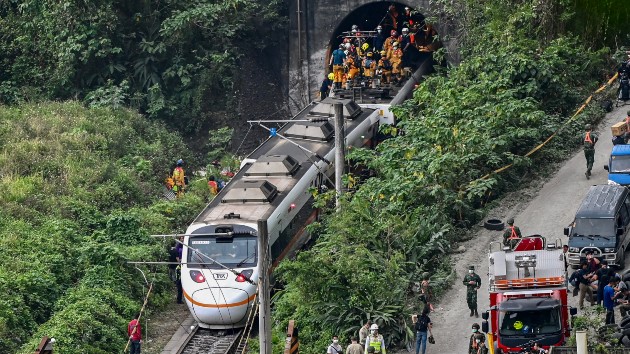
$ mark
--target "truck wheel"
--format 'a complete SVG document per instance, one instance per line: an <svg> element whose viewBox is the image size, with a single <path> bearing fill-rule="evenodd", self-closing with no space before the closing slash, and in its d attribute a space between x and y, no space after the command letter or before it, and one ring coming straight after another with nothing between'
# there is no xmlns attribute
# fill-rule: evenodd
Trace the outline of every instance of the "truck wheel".
<svg viewBox="0 0 630 354"><path fill-rule="evenodd" d="M500 231L504 229L505 225L500 219L492 218L488 219L484 222L484 227L489 230L495 230Z"/></svg>

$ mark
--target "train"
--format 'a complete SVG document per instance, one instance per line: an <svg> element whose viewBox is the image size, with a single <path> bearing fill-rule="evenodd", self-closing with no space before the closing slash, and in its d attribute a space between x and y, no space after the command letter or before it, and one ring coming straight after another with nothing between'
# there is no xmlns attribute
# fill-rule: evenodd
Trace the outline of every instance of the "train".
<svg viewBox="0 0 630 354"><path fill-rule="evenodd" d="M428 56L402 87L374 88L366 87L359 90L337 91L334 96L310 104L280 128L243 160L240 170L203 210L187 228L183 243L181 278L184 299L192 315L200 327L211 329L231 329L245 326L249 315L255 304L259 276L257 247L258 223L265 221L269 240L269 266L272 271L282 260L293 255L310 239L306 226L318 219L318 210L313 208L313 191L332 186L328 182L333 179L335 156L333 119L335 104L343 104L345 143L347 147L374 147L380 124L394 124L395 117L389 108L393 104L401 102L410 95L422 75L432 69L432 59Z"/></svg>

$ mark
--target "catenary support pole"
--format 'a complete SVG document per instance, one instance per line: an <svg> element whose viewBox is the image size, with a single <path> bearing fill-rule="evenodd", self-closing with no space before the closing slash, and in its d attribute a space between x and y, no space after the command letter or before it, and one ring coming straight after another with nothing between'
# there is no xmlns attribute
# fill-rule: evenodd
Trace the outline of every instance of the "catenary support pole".
<svg viewBox="0 0 630 354"><path fill-rule="evenodd" d="M576 338L577 354L587 354L587 332L582 330L578 330L577 332L576 330Z"/></svg>
<svg viewBox="0 0 630 354"><path fill-rule="evenodd" d="M268 271L269 259L268 251L269 247L267 221L265 220L258 220L258 260L259 278L258 282L260 310L259 317L259 345L261 354L272 354L271 326L270 309L269 275Z"/></svg>
<svg viewBox="0 0 630 354"><path fill-rule="evenodd" d="M335 122L334 126L335 130L335 177L336 199L336 206L338 211L340 208L340 200L342 192L342 177L344 172L345 150L345 137L344 130L343 107L342 103L334 103L335 115Z"/></svg>

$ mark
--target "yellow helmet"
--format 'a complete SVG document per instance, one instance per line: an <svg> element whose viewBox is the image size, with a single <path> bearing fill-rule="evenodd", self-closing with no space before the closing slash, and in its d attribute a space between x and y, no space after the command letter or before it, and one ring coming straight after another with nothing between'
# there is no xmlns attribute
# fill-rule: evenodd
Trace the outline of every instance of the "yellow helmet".
<svg viewBox="0 0 630 354"><path fill-rule="evenodd" d="M369 46L369 44L368 43L364 43L361 48L365 51L366 50L368 50Z"/></svg>
<svg viewBox="0 0 630 354"><path fill-rule="evenodd" d="M381 56L385 56L387 54L385 50L383 50L380 52Z"/></svg>
<svg viewBox="0 0 630 354"><path fill-rule="evenodd" d="M334 73L329 73L328 75L328 79L333 80L334 78Z"/></svg>
<svg viewBox="0 0 630 354"><path fill-rule="evenodd" d="M368 52L367 55L367 57L372 57L373 55L373 53L372 52Z"/></svg>

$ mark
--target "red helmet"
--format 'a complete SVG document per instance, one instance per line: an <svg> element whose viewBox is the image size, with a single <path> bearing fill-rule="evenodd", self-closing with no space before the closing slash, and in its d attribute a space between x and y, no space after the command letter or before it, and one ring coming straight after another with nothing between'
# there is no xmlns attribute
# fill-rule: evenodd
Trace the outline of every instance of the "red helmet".
<svg viewBox="0 0 630 354"><path fill-rule="evenodd" d="M391 30L390 34L392 37L397 35L397 34L396 30Z"/></svg>

